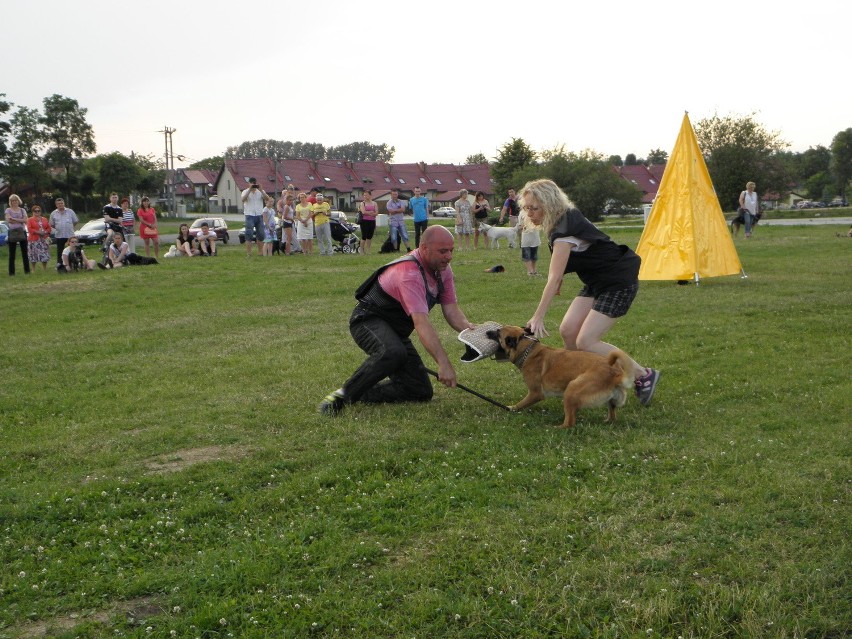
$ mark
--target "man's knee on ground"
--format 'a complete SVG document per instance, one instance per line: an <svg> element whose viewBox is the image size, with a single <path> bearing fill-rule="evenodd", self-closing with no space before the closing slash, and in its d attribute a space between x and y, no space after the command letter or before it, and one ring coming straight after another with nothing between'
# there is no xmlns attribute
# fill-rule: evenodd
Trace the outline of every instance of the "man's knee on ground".
<svg viewBox="0 0 852 639"><path fill-rule="evenodd" d="M433 397L434 391L431 383L427 381L425 384L419 385L411 388L411 401L422 402L430 401Z"/></svg>

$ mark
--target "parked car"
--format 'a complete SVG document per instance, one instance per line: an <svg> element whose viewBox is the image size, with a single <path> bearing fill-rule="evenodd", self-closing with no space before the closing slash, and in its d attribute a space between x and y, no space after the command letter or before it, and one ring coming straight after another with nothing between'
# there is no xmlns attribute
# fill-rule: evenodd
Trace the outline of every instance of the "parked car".
<svg viewBox="0 0 852 639"><path fill-rule="evenodd" d="M199 218L194 221L190 227L190 233L194 235L201 230L202 224L207 223L210 229L216 233L217 237L217 241L221 241L223 244L227 244L229 240L229 234L226 221L222 218L212 217L214 218Z"/></svg>
<svg viewBox="0 0 852 639"><path fill-rule="evenodd" d="M79 229L74 232L80 243L84 245L102 245L107 235L106 225L102 218L88 221Z"/></svg>
<svg viewBox="0 0 852 639"><path fill-rule="evenodd" d="M848 201L845 200L845 198L834 198L830 203L829 201L828 206L833 208L836 207L844 207L848 206Z"/></svg>
<svg viewBox="0 0 852 639"><path fill-rule="evenodd" d="M8 227L5 222L0 222L0 246L3 246L7 244L8 236Z"/></svg>
<svg viewBox="0 0 852 639"><path fill-rule="evenodd" d="M433 211L433 217L454 217L456 213L454 207L441 207Z"/></svg>

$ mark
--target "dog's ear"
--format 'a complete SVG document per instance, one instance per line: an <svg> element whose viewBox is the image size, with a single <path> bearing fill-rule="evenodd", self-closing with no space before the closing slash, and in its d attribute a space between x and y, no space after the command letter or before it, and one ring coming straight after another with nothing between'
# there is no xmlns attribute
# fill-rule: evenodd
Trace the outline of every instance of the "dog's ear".
<svg viewBox="0 0 852 639"><path fill-rule="evenodd" d="M528 336L532 336L533 334L529 326L525 326L523 330L524 330L524 335Z"/></svg>
<svg viewBox="0 0 852 639"><path fill-rule="evenodd" d="M507 336L505 341L507 346L510 348L516 348L517 346L518 341L516 337L508 336Z"/></svg>

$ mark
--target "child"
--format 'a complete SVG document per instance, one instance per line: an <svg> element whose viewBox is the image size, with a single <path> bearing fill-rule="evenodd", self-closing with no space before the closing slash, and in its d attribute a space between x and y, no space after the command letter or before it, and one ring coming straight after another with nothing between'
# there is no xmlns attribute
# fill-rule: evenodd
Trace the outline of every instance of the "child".
<svg viewBox="0 0 852 639"><path fill-rule="evenodd" d="M272 256L274 245L277 239L276 234L276 219L274 207L274 198L268 197L265 202L265 206L262 210L262 216L265 235L263 242L263 256Z"/></svg>
<svg viewBox="0 0 852 639"><path fill-rule="evenodd" d="M538 275L536 267L538 256L538 248L541 242L540 237L540 227L534 224L529 218L526 211L521 211L516 227L521 236L521 259L526 265L528 276L532 277Z"/></svg>

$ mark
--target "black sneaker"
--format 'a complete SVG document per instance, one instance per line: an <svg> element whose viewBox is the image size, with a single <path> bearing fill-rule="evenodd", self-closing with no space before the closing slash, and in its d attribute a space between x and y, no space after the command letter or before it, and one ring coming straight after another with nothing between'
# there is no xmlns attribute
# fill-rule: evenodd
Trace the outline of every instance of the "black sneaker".
<svg viewBox="0 0 852 639"><path fill-rule="evenodd" d="M662 373L654 369L645 369L649 372L643 377L639 378L635 381L635 386L636 394L641 404L645 406L650 404L654 394L656 386Z"/></svg>
<svg viewBox="0 0 852 639"><path fill-rule="evenodd" d="M318 407L318 413L325 415L334 416L338 414L342 411L345 404L344 394L342 389L338 389L325 397Z"/></svg>
<svg viewBox="0 0 852 639"><path fill-rule="evenodd" d="M108 269L107 268L103 263L99 262L95 264L101 269L104 270Z"/></svg>

